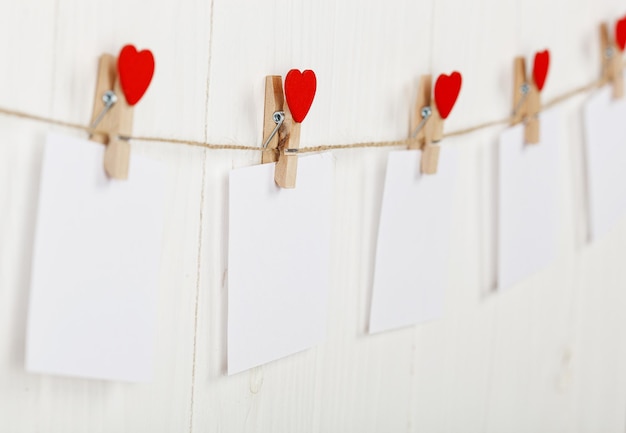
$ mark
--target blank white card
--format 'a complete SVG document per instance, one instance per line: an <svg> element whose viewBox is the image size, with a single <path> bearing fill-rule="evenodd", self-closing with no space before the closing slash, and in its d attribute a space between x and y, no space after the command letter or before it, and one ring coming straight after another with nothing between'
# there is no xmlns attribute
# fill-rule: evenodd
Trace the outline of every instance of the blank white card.
<svg viewBox="0 0 626 433"><path fill-rule="evenodd" d="M509 128L501 134L498 147L499 155L499 178L498 201L499 216L498 257L498 285L500 289L506 288L547 266L555 257L558 214L558 179L559 163L558 154L559 120L557 112L549 110L540 114L540 142L536 144L524 144L524 125L520 124Z"/></svg>
<svg viewBox="0 0 626 433"><path fill-rule="evenodd" d="M613 100L611 86L606 86L590 97L584 108L584 122L588 186L589 222L590 239L595 240L609 231L626 213L626 99Z"/></svg>
<svg viewBox="0 0 626 433"><path fill-rule="evenodd" d="M51 134L46 141L41 179L32 270L26 353L26 369L33 372L125 381L147 381L151 379L155 325L155 311L162 232L164 176L161 164L132 154L129 179L124 181L108 180L103 168L104 146L90 141Z"/></svg>
<svg viewBox="0 0 626 433"><path fill-rule="evenodd" d="M332 195L332 156L327 154L299 158L296 189L280 189L274 182L275 164L265 164L233 170L230 175L229 218L228 312L228 373L233 374L309 348L322 341L325 336L328 287L329 283L330 227Z"/></svg>
<svg viewBox="0 0 626 433"><path fill-rule="evenodd" d="M444 291L447 279L446 269L449 256L449 234L451 230L452 206L456 173L456 149L446 148L441 150L438 171L435 175L420 174L420 163L422 152L417 150L394 151L389 153L379 227L373 285L373 295L370 316L369 332L373 333L433 320L440 317L443 312Z"/></svg>

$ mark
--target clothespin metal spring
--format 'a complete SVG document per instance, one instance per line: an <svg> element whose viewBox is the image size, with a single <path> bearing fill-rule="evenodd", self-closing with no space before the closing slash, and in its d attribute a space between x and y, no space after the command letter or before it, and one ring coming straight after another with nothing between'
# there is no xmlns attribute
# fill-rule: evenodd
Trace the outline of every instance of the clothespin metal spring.
<svg viewBox="0 0 626 433"><path fill-rule="evenodd" d="M520 92L522 95L516 106L513 111L512 116L516 116L518 112L521 108L523 104L526 100L528 96L530 91L530 87L528 83L523 83L520 87Z"/></svg>
<svg viewBox="0 0 626 433"><path fill-rule="evenodd" d="M285 119L285 115L284 111L278 111L273 113L273 119L276 124L275 128L272 131L269 136L264 143L263 142L262 148L266 149L268 145L271 141L282 125Z"/></svg>
<svg viewBox="0 0 626 433"><path fill-rule="evenodd" d="M421 111L421 115L422 119L415 129L411 135L411 138L416 138L419 132L425 125L428 120L432 114L432 110L430 106L425 106L427 107L423 107Z"/></svg>
<svg viewBox="0 0 626 433"><path fill-rule="evenodd" d="M103 104L104 102L104 107L92 123L91 128L94 130L101 121L105 115L112 107L118 100L117 96L113 90L108 90L103 94L102 99Z"/></svg>

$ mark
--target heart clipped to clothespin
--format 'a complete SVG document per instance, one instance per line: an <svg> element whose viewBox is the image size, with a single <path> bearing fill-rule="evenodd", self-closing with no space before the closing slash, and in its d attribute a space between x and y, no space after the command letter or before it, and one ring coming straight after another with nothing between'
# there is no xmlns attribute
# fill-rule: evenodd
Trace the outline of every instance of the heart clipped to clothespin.
<svg viewBox="0 0 626 433"><path fill-rule="evenodd" d="M443 137L443 120L448 117L458 98L462 83L461 73L454 71L450 75L441 74L437 79L433 90L431 74L421 76L414 110L411 117L409 136L409 149L422 149L420 168L422 174L437 174L440 147L438 143Z"/></svg>
<svg viewBox="0 0 626 433"><path fill-rule="evenodd" d="M282 127L279 131L279 138L283 145L279 147L279 155L275 172L275 181L281 188L295 188L300 134L300 126L309 111L316 93L317 82L315 73L311 70L300 71L292 68L285 77L285 100L286 104L285 117Z"/></svg>
<svg viewBox="0 0 626 433"><path fill-rule="evenodd" d="M434 89L434 97L438 112L442 119L446 119L454 106L459 95L462 83L462 77L460 73L454 70L450 75L442 74L437 78Z"/></svg>
<svg viewBox="0 0 626 433"><path fill-rule="evenodd" d="M527 78L526 61L524 57L517 57L514 61L514 89L513 107L511 119L511 126L523 122L524 128L525 143L530 144L534 144L539 143L540 139L539 118L539 113L541 109L541 103L540 92L544 88L550 64L550 53L548 49L535 53L533 62L532 75L531 79Z"/></svg>
<svg viewBox="0 0 626 433"><path fill-rule="evenodd" d="M544 50L535 54L533 66L533 79L536 86L539 91L543 89L547 76L549 70L550 58L550 54L548 50Z"/></svg>
<svg viewBox="0 0 626 433"><path fill-rule="evenodd" d="M155 63L153 55L150 50L145 50L139 51L132 45L125 45L119 54L117 67L121 86L125 97L129 105L133 106L143 97L151 82L154 73Z"/></svg>
<svg viewBox="0 0 626 433"><path fill-rule="evenodd" d="M275 175L275 183L282 188L295 188L301 123L305 118L309 111L316 93L317 82L315 73L311 70L300 71L292 68L285 77L284 92L282 86L282 76L267 76L265 86L265 96L262 163L276 162Z"/></svg>
<svg viewBox="0 0 626 433"><path fill-rule="evenodd" d="M103 54L100 58L91 127L93 131L91 139L106 144L104 159L104 167L107 174L113 179L123 180L128 178L130 158L130 143L121 137L132 135L133 107L144 95L151 81L154 71L154 59L151 52L147 50L138 52L133 45L125 45L117 58L108 54Z"/></svg>

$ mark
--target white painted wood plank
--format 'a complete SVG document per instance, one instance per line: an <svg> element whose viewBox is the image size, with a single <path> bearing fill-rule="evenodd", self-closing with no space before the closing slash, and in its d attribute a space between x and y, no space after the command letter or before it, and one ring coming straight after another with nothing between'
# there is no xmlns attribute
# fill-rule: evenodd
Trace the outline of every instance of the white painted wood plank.
<svg viewBox="0 0 626 433"><path fill-rule="evenodd" d="M41 149L46 128L38 124L1 117L0 122L0 415L3 429L10 431L36 431L42 428L42 419L32 415L32 408L38 404L39 396L24 373L24 345L30 264L33 239L32 229L37 204L31 192L38 188ZM0 51L4 60L0 88L1 104L43 115L49 115L52 98L52 79L54 55L53 37L55 32L54 13L55 9L53 3L35 4L4 2L0 5Z"/></svg>
<svg viewBox="0 0 626 433"><path fill-rule="evenodd" d="M25 374L21 362L16 366L10 387L1 387L19 413L37 415L16 417L12 431L33 431L33 422L49 431L167 431L180 430L188 426L191 413L191 395L195 300L196 294L198 238L202 177L202 149L155 143L133 143L132 153L147 155L164 163L167 170L166 211L160 279L158 290L159 307L154 382L145 386ZM157 60L157 70L151 87L135 110L135 133L204 139L210 17L209 4L199 1L182 4L160 4L149 7L143 2L116 1L100 5L68 0L58 2L58 8L45 14L46 22L55 29L47 40L55 43L55 49L49 48L51 61L49 71L39 69L37 83L45 75L49 86L40 91L42 98L49 98L50 113L56 118L85 123L90 119L96 77L97 59L104 51L116 54L125 42L152 49ZM27 296L29 279L25 276L19 285L14 283L8 288L12 293ZM30 173L36 184L23 192L25 198L36 205L38 174ZM28 217L29 228L19 241L30 248L33 223ZM42 136L23 144L40 152ZM23 348L15 347L9 352L13 358L23 359ZM25 320L13 328L16 335L23 334ZM21 270L27 275L30 268L27 255ZM30 32L44 36L35 26ZM8 52L6 56L18 59L18 55ZM16 391L25 389L29 391L16 396ZM30 180L21 180L19 185L30 184ZM20 314L25 315L25 308L19 307Z"/></svg>
<svg viewBox="0 0 626 433"><path fill-rule="evenodd" d="M382 189L386 152L353 151L337 154L333 263L328 341L316 349L229 378L226 384L219 367L223 354L224 321L211 318L225 316L218 309L225 305L226 290L221 284L225 263L223 254L214 248L206 252L215 264L216 254L224 267L210 270L210 276L203 286L210 294L209 302L200 302L203 320L212 336L220 336L220 348L215 348L203 337L197 365L209 365L196 384L195 431L200 431L207 425L229 431L395 431L406 428L409 409L410 333L406 331L375 338L366 338L364 334L369 306L373 249ZM415 25L411 17L428 12L428 6L398 2L394 4L372 4L368 11L359 3L306 2L289 4L233 6L232 2L216 1L214 44L211 72L212 84L209 103L209 131L214 140L233 141L254 144L260 141L263 100L263 77L267 74L283 74L292 67L315 69L318 79L318 91L313 107L302 128L302 146L324 143L406 137L410 110L418 76L428 71L427 59L429 27ZM215 157L210 163L210 172L225 171L228 167ZM224 216L216 216L217 228L211 227L212 232L224 229ZM233 51L237 52L243 67L232 67ZM244 33L227 23L236 21L249 30ZM216 214L206 207L206 215Z"/></svg>

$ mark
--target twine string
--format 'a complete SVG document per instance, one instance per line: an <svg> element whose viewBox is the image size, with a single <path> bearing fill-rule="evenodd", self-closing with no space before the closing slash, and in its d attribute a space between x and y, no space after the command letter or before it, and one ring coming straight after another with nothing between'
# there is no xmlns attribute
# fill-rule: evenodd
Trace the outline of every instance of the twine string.
<svg viewBox="0 0 626 433"><path fill-rule="evenodd" d="M199 147L215 150L255 151L260 152L264 151L263 147L235 144L221 144L202 141L151 136L120 135L119 138L126 140L148 142L158 142ZM90 134L110 134L108 132L80 124L37 115L11 109L0 107L0 115L13 117L84 131ZM300 148L298 153L313 153L325 151L362 148L377 148L407 146L414 140L410 138L397 140L373 142L363 142L348 144L322 145ZM596 80L588 84L573 89L555 97L542 105L541 112L575 96L589 92L605 84L605 80ZM495 126L511 124L513 116L482 123L443 134L444 138L464 135Z"/></svg>

